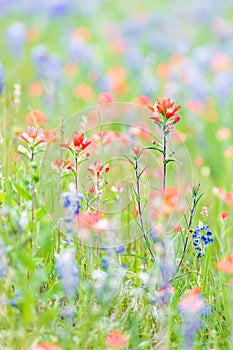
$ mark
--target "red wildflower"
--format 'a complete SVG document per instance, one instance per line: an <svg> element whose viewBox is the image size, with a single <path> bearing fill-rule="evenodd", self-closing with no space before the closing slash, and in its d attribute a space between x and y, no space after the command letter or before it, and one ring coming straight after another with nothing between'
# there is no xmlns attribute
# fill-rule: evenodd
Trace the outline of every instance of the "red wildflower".
<svg viewBox="0 0 233 350"><path fill-rule="evenodd" d="M61 350L61 348L51 343L45 342L43 342L39 344L31 347L31 350Z"/></svg>
<svg viewBox="0 0 233 350"><path fill-rule="evenodd" d="M217 268L222 272L232 274L233 272L233 254L230 255L226 257L221 259L217 264Z"/></svg>
<svg viewBox="0 0 233 350"><path fill-rule="evenodd" d="M127 346L128 342L128 341L124 334L121 332L117 330L113 331L111 331L108 335L105 341L106 345L113 348L123 348Z"/></svg>
<svg viewBox="0 0 233 350"><path fill-rule="evenodd" d="M180 119L180 117L175 113L182 107L180 106L175 106L175 102L174 102L169 98L162 98L164 99L159 99L158 98L157 103L153 108L152 106L148 106L149 109L154 113L158 114L157 116L150 118L156 121L157 123L158 119L158 115L161 115L167 118L167 119L174 118L173 124L177 123Z"/></svg>
<svg viewBox="0 0 233 350"><path fill-rule="evenodd" d="M81 222L87 226L95 226L95 225L103 216L101 212L97 211L94 212L88 211L86 213L82 212L80 213L79 218Z"/></svg>
<svg viewBox="0 0 233 350"><path fill-rule="evenodd" d="M44 91L44 87L42 83L38 81L33 83L28 87L28 93L32 96L37 97L42 95Z"/></svg>
<svg viewBox="0 0 233 350"><path fill-rule="evenodd" d="M109 92L104 92L100 94L98 100L99 104L103 104L115 102L115 98L114 95Z"/></svg>
<svg viewBox="0 0 233 350"><path fill-rule="evenodd" d="M229 214L229 212L224 212L220 213L220 219L222 220L226 220L228 218Z"/></svg>
<svg viewBox="0 0 233 350"><path fill-rule="evenodd" d="M42 129L34 128L35 127L30 127L28 126L27 132L23 132L23 133L19 135L21 139L25 141L25 142L29 144L34 144L36 140L37 142L37 144L43 143L47 143L47 141L43 132Z"/></svg>
<svg viewBox="0 0 233 350"><path fill-rule="evenodd" d="M88 169L88 170L92 176L96 176L99 180L100 177L101 179L104 174L105 171L107 173L110 169L108 165L105 165L101 163L101 162L97 160L97 161L94 162L94 164L90 165Z"/></svg>
<svg viewBox="0 0 233 350"><path fill-rule="evenodd" d="M44 134L46 139L51 142L55 142L57 141L56 136L56 130L54 129L50 129L52 130L44 130Z"/></svg>
<svg viewBox="0 0 233 350"><path fill-rule="evenodd" d="M133 148L133 151L135 155L138 155L141 149L141 147L139 146L137 146Z"/></svg>
<svg viewBox="0 0 233 350"><path fill-rule="evenodd" d="M134 103L139 105L142 106L147 106L150 102L151 104L151 101L149 97L145 95L142 95L138 96L136 99L135 97Z"/></svg>
<svg viewBox="0 0 233 350"><path fill-rule="evenodd" d="M26 123L28 124L32 124L43 125L47 122L47 118L45 114L39 110L33 110L29 112L26 117Z"/></svg>
<svg viewBox="0 0 233 350"><path fill-rule="evenodd" d="M201 298L200 289L201 288L197 287L193 289L192 289L185 298L182 299L179 304L179 308L183 311L187 313L195 314L202 310L202 309L204 306L204 300Z"/></svg>
<svg viewBox="0 0 233 350"><path fill-rule="evenodd" d="M72 139L73 143L67 141L64 143L60 144L60 146L68 149L77 153L78 153L85 149L86 147L92 142L85 139L84 138L84 133L81 133L80 135L75 131L73 131L72 134Z"/></svg>

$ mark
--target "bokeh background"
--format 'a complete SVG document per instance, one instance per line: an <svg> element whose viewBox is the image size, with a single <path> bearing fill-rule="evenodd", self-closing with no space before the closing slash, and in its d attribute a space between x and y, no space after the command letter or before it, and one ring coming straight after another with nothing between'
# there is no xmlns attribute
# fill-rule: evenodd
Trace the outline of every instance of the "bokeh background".
<svg viewBox="0 0 233 350"><path fill-rule="evenodd" d="M169 96L182 106L181 114L182 118L178 130L189 150L193 162L194 178L203 183L207 194L212 198L213 192L222 198L224 204L232 204L232 166L233 148L232 144L233 78L232 60L233 54L233 8L231 0L184 1L180 0L164 1L130 1L88 0L84 2L70 0L26 1L0 0L0 25L1 32L0 43L0 91L5 90L7 98L12 101L15 83L21 85L21 93L20 102L12 113L11 123L16 134L28 123L27 115L32 110L39 110L38 118L45 119L47 128L57 128L61 117L67 118L78 111L85 109L98 103L115 102L130 102L146 106L154 102L158 97Z"/></svg>
<svg viewBox="0 0 233 350"><path fill-rule="evenodd" d="M195 333L201 329L200 317L204 323L197 339L197 349L232 349L232 279L232 270L233 144L233 0L35 0L0 0L0 230L0 349L59 349L51 345L36 347L40 340L60 344L62 349L106 349L106 340L112 330L119 329L129 338L129 349L191 349ZM52 156L64 159L60 146L64 126L66 139L71 140L71 133L74 129L80 132L84 130L86 138L92 137L90 111L103 110L110 111L114 106L120 115L121 128L114 127L106 134L105 156L107 147L111 158L115 151L123 153L125 144L120 148L117 138L135 140L151 146L152 141L141 126L149 128L150 135L157 135L147 107L163 97L170 97L182 107L179 113L181 119L169 136L171 148L175 150L178 159L185 158L178 177L173 176L176 168L170 163L165 200L156 190L151 198L153 203L151 221L156 222L157 213L164 203L161 229L151 230L151 237L156 254L156 263L152 266L147 248L148 240L136 240L127 245L129 236L121 236L121 245L112 250L91 249L71 235L61 232L57 217L69 223L66 205L60 201L60 184L56 196L45 194L41 201L38 192L50 187L49 181L57 183L51 169ZM186 193L191 204L191 186L201 183L200 193L204 192L192 226L196 229L199 220L206 220L214 241L207 247L205 257L196 258L191 239L188 254L182 254L187 227L183 219L183 231L177 226L172 235L162 235L173 210L180 220L184 213L183 201L187 207ZM46 138L55 135L56 141L51 146L52 152L46 152L42 163L27 162L17 151L23 140L19 136L30 124L43 128ZM155 162L146 159L155 169L148 183L158 187L163 174ZM112 161L109 174L116 182L121 175L118 167ZM48 219L58 207L59 200L65 213L64 217L59 213L52 224ZM182 194L181 208L176 203L179 180L185 188ZM230 274L228 279L215 269L218 261L228 255L227 259L221 263L219 269ZM69 204L73 220L80 207L76 197L75 207ZM178 277L170 278L184 257ZM99 154L96 146L89 159L94 161ZM132 106L133 113L125 113L124 107ZM105 113L104 118L109 114L109 126L113 120L113 113ZM187 313L180 313L181 305L186 305ZM131 215L131 211L122 217L125 222ZM170 345L162 347L170 336ZM141 187L146 200L148 191ZM47 174L41 163L52 172ZM115 103L123 101L118 110ZM126 128L128 122L137 125ZM128 147L128 154L132 156L132 149ZM136 216L138 211L132 210L132 216ZM180 304L184 295L189 296ZM102 135L98 128L97 136Z"/></svg>

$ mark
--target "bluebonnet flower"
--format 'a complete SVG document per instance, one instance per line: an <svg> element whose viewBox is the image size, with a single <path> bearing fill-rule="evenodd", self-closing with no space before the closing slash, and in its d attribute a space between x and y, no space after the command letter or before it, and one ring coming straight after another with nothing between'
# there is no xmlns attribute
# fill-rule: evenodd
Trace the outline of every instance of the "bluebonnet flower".
<svg viewBox="0 0 233 350"><path fill-rule="evenodd" d="M83 198L83 194L80 194L79 192L78 199L76 195L69 192L65 192L62 196L63 196L63 206L68 210L68 214L70 214L74 219L74 216L80 213L82 205L81 206L81 201Z"/></svg>
<svg viewBox="0 0 233 350"><path fill-rule="evenodd" d="M109 248L104 246L102 246L101 245L100 250L104 251L108 251Z"/></svg>
<svg viewBox="0 0 233 350"><path fill-rule="evenodd" d="M231 91L231 87L233 82L233 75L228 72L220 72L215 75L213 82L213 91L217 99L218 98L220 97L219 101L220 103L225 104L226 102L230 97L232 93Z"/></svg>
<svg viewBox="0 0 233 350"><path fill-rule="evenodd" d="M72 0L49 0L47 4L47 9L46 9L51 17L65 16L66 15L72 10L73 5Z"/></svg>
<svg viewBox="0 0 233 350"><path fill-rule="evenodd" d="M106 258L102 258L101 263L103 268L106 269L109 267L109 260Z"/></svg>
<svg viewBox="0 0 233 350"><path fill-rule="evenodd" d="M111 86L111 84L109 78L105 76L101 76L97 79L96 84L96 85L98 89L98 91L102 92L109 91Z"/></svg>
<svg viewBox="0 0 233 350"><path fill-rule="evenodd" d="M184 346L183 349L188 350L192 350L194 347L194 343L196 334L201 328L202 324L200 319L195 315L195 317L194 318L193 315L190 317L186 317L185 323L183 327Z"/></svg>
<svg viewBox="0 0 233 350"><path fill-rule="evenodd" d="M66 248L66 249L56 256L56 268L58 275L62 282L65 294L69 297L71 298L75 296L77 294L79 282L79 273L77 264L75 258L75 253L74 249L70 248Z"/></svg>
<svg viewBox="0 0 233 350"><path fill-rule="evenodd" d="M48 48L46 46L42 45L37 45L33 48L32 53L32 61L35 66L38 66L42 65L47 62L49 54L48 52Z"/></svg>
<svg viewBox="0 0 233 350"><path fill-rule="evenodd" d="M0 95L1 95L4 89L4 70L2 65L0 61Z"/></svg>
<svg viewBox="0 0 233 350"><path fill-rule="evenodd" d="M76 202L76 207L74 213L76 215L78 215L80 213L81 209L81 204L80 206L78 199Z"/></svg>
<svg viewBox="0 0 233 350"><path fill-rule="evenodd" d="M11 54L15 57L15 55L19 56L21 55L25 45L26 41L26 29L25 25L21 22L15 22L8 27L6 33L6 42L9 50Z"/></svg>
<svg viewBox="0 0 233 350"><path fill-rule="evenodd" d="M71 201L68 195L64 196L64 199L63 204L64 208L66 208L70 206L71 205Z"/></svg>
<svg viewBox="0 0 233 350"><path fill-rule="evenodd" d="M140 51L134 48L130 48L126 50L124 55L125 59L125 61L126 65L130 67L132 69L141 69L144 63L144 58Z"/></svg>
<svg viewBox="0 0 233 350"><path fill-rule="evenodd" d="M81 39L77 38L72 38L69 43L68 49L69 51L70 60L73 61L79 60L77 61L81 63L82 63L86 65L90 64L94 62L94 59L91 46L85 42Z"/></svg>
<svg viewBox="0 0 233 350"><path fill-rule="evenodd" d="M121 268L127 270L128 267L127 264L123 263L119 266L121 266Z"/></svg>
<svg viewBox="0 0 233 350"><path fill-rule="evenodd" d="M38 45L36 46L35 46L32 52L32 62L35 68L37 76L41 79L54 83L58 83L62 70L62 65L60 60L57 56L53 55L50 54L47 47L43 45Z"/></svg>
<svg viewBox="0 0 233 350"><path fill-rule="evenodd" d="M73 234L74 232L73 224L75 221L76 216L81 212L82 205L82 201L84 197L82 193L78 193L78 198L71 188L71 191L62 193L62 197L61 202L64 208L64 214L62 219L64 224L64 228L67 233Z"/></svg>
<svg viewBox="0 0 233 350"><path fill-rule="evenodd" d="M195 227L194 230L190 230L190 232L192 235L193 241L193 245L196 251L197 251L196 256L198 258L199 258L203 256L205 252L205 250L208 245L213 243L212 233L209 229L209 227L208 225L200 223L200 225Z"/></svg>
<svg viewBox="0 0 233 350"><path fill-rule="evenodd" d="M125 249L125 247L126 246L122 245L116 248L116 254L119 254L117 255L124 253Z"/></svg>

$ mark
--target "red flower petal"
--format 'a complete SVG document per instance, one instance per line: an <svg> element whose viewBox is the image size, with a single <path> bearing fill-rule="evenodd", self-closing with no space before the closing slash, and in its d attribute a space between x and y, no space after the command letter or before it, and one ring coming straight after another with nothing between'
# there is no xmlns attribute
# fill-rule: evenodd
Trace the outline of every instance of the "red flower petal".
<svg viewBox="0 0 233 350"><path fill-rule="evenodd" d="M75 131L73 131L72 134L73 143L75 147L80 146L82 143L84 139L84 133L80 134L80 135Z"/></svg>

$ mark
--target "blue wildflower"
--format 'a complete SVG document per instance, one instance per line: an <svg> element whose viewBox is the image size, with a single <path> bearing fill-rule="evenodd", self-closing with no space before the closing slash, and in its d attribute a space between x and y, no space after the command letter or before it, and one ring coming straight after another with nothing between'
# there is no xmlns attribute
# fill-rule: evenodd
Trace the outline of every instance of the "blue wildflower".
<svg viewBox="0 0 233 350"><path fill-rule="evenodd" d="M71 10L72 8L72 1L62 0L50 0L47 5L47 10L50 16L53 17L58 17L67 15Z"/></svg>
<svg viewBox="0 0 233 350"><path fill-rule="evenodd" d="M106 269L109 267L109 260L106 258L102 258L101 263L103 268Z"/></svg>
<svg viewBox="0 0 233 350"><path fill-rule="evenodd" d="M66 248L66 249L56 256L57 263L56 264L56 268L58 275L62 282L63 287L66 295L71 298L75 296L77 293L79 282L79 273L77 264L75 258L75 253L74 249L70 248Z"/></svg>
<svg viewBox="0 0 233 350"><path fill-rule="evenodd" d="M116 248L116 254L119 254L117 255L124 253L125 249L125 247L126 246L122 245Z"/></svg>
<svg viewBox="0 0 233 350"><path fill-rule="evenodd" d="M127 270L127 264L123 263L120 265L123 269Z"/></svg>
<svg viewBox="0 0 233 350"><path fill-rule="evenodd" d="M66 197L65 195L63 204L64 208L65 208L69 207L71 204L70 198L67 196Z"/></svg>
<svg viewBox="0 0 233 350"><path fill-rule="evenodd" d="M213 243L212 233L209 229L209 227L206 223L205 225L200 226L196 226L195 225L194 230L191 230L188 232L192 233L193 243L194 248L196 251L196 257L199 258L203 256L205 252L205 249L208 245Z"/></svg>
<svg viewBox="0 0 233 350"><path fill-rule="evenodd" d="M15 22L8 27L6 33L6 42L9 50L12 56L15 57L16 55L19 56L22 54L26 41L26 28L23 22Z"/></svg>
<svg viewBox="0 0 233 350"><path fill-rule="evenodd" d="M42 45L36 45L32 51L32 57L31 55L32 62L35 68L38 78L54 83L58 83L59 81L62 69L62 64L60 60L57 56L53 55L50 54L48 49L46 46Z"/></svg>
<svg viewBox="0 0 233 350"><path fill-rule="evenodd" d="M79 214L81 210L81 206L77 200L76 204L75 213L74 211L75 215L78 215Z"/></svg>

